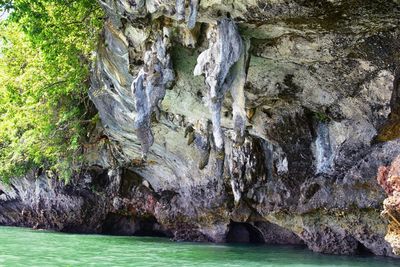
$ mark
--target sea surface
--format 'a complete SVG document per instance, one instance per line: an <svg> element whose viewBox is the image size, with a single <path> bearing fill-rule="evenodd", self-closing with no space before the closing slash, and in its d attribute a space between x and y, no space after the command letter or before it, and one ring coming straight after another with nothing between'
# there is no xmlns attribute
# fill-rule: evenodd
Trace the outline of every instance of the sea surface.
<svg viewBox="0 0 400 267"><path fill-rule="evenodd" d="M276 266L340 266L365 267L376 266L381 267L392 266L400 267L400 260L382 257L364 256L336 256L313 253L302 247L255 245L223 245L173 242L165 238L143 237L123 237L113 236L69 234L10 227L0 227L0 266L38 266L42 267L49 266L164 266L172 267L177 266L207 266L212 267L235 266L239 267Z"/></svg>

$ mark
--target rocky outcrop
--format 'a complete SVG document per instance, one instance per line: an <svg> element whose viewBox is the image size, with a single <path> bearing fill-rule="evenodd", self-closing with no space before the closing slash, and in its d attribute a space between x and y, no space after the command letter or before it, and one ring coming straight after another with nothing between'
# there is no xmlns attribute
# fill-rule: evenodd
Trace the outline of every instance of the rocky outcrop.
<svg viewBox="0 0 400 267"><path fill-rule="evenodd" d="M385 238L391 245L395 254L400 256L400 155L392 163L389 167L382 166L379 168L378 179L379 184L383 187L388 196L383 202L384 206L384 210L382 214L389 222L387 234Z"/></svg>
<svg viewBox="0 0 400 267"><path fill-rule="evenodd" d="M23 178L14 179L10 184L0 184L1 192L0 199L1 203L0 210L0 225L6 225L31 227L37 229L52 229L65 232L114 234L123 235L148 235L167 236L172 235L158 223L154 216L158 196L150 189L148 184L142 182L141 178L126 169L112 170L106 170L94 166L89 169L82 170L82 173L73 178L68 184L59 181L49 174L40 174L37 178L33 172Z"/></svg>
<svg viewBox="0 0 400 267"><path fill-rule="evenodd" d="M288 0L282 1L163 0L152 1L99 0L107 15L93 68L90 96L98 110L107 140L107 147L87 151L88 165L95 165L107 174L107 180L98 193L89 186L85 194L77 196L74 211L78 214L90 214L91 196L96 199L93 209L99 211L88 228L96 232L140 233L140 221L151 217L152 229L182 240L222 242L240 240L297 244L304 243L312 250L325 253L350 254L368 251L378 255L392 255L392 248L384 238L387 221L379 215L385 195L376 178L378 167L388 165L400 152L400 141L391 129L396 126L398 74L395 70L398 64L400 11L398 1L377 0L321 1ZM37 218L42 210L25 198L24 192L46 177L35 181L27 180L21 190L4 189L2 217L1 223L22 224L21 207L26 205ZM141 182L130 187L120 172L127 172ZM84 178L80 175L72 188L80 192ZM69 195L67 188L60 185L59 196ZM69 229L64 226L43 225L50 228Z"/></svg>

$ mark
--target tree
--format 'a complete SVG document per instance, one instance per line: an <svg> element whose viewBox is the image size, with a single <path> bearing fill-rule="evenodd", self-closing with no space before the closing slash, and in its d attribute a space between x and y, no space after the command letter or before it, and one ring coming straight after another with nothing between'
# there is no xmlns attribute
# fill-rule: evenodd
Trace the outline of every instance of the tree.
<svg viewBox="0 0 400 267"><path fill-rule="evenodd" d="M94 114L90 110L90 105L87 94L89 83L89 68L94 56L93 51L97 42L98 34L102 24L102 13L96 1L90 0L63 1L59 0L38 0L34 1L24 0L4 1L0 0L0 8L9 12L9 16L0 23L0 178L5 179L23 174L28 170L34 168L52 168L63 178L68 178L73 170L79 168L81 156L81 145L84 141L91 118Z"/></svg>

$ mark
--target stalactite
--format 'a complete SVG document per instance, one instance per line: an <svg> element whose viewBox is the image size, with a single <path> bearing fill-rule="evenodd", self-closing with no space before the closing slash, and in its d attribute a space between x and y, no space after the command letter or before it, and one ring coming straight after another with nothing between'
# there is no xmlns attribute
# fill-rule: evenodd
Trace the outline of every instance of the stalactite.
<svg viewBox="0 0 400 267"><path fill-rule="evenodd" d="M329 128L327 124L323 122L319 122L316 129L316 133L317 137L315 141L315 149L316 169L316 173L328 173L331 169L333 162L333 154L331 145L330 141L330 137Z"/></svg>
<svg viewBox="0 0 400 267"><path fill-rule="evenodd" d="M235 119L235 124L239 125L237 131L240 136L244 136L244 128L246 117L244 106L244 95L243 88L246 75L244 63L245 61L244 49L245 45L240 35L234 22L229 19L223 19L218 24L216 28L210 34L208 39L210 43L209 48L202 53L198 58L194 73L196 75L204 74L206 83L209 88L209 105L212 115L213 133L215 145L218 152L223 152L224 142L224 137L221 125L221 108L226 91L230 89L234 97ZM238 62L235 68L232 67Z"/></svg>
<svg viewBox="0 0 400 267"><path fill-rule="evenodd" d="M171 64L170 56L167 52L167 48L169 45L169 30L164 27L163 37L159 35L150 50L146 51L144 57L144 66L140 71L137 77L133 82L131 87L133 95L135 99L135 106L137 114L135 118L134 127L136 131L136 134L141 144L142 154L142 158L145 159L150 148L154 141L154 138L151 129L151 116L153 112L158 112L160 104L165 95L166 88L174 79L174 73Z"/></svg>
<svg viewBox="0 0 400 267"><path fill-rule="evenodd" d="M189 29L193 29L195 27L197 18L198 8L199 0L190 0L189 6L190 8L190 12L188 20L188 27Z"/></svg>
<svg viewBox="0 0 400 267"><path fill-rule="evenodd" d="M179 21L183 21L185 18L185 0L176 0L176 19Z"/></svg>
<svg viewBox="0 0 400 267"><path fill-rule="evenodd" d="M229 77L231 79L233 79L231 84L229 86L231 95L233 99L232 108L233 113L234 131L235 135L234 140L237 145L242 145L244 141L245 137L245 131L247 119L247 115L245 107L245 100L244 87L246 82L247 74L247 68L249 56L248 55L248 50L250 46L249 40L244 43L244 50L238 62L235 63L231 70Z"/></svg>
<svg viewBox="0 0 400 267"><path fill-rule="evenodd" d="M153 135L151 131L151 109L149 105L148 97L146 91L146 87L144 84L146 77L146 73L142 69L138 76L134 81L132 85L132 92L135 98L135 106L137 114L135 118L134 125L135 131L136 129L136 134L141 143L142 154L142 158L144 158L154 141Z"/></svg>
<svg viewBox="0 0 400 267"><path fill-rule="evenodd" d="M187 25L189 29L193 29L195 27L197 19L198 11L199 0L189 0L189 9L190 9L188 18L187 19ZM186 1L184 0L176 0L175 10L176 12L176 17L177 21L181 21L185 20L186 10L185 11L186 5Z"/></svg>
<svg viewBox="0 0 400 267"><path fill-rule="evenodd" d="M200 159L198 164L198 168L201 170L205 168L208 164L209 160L211 147L210 142L210 132L209 121L203 121L199 123L198 123L196 129L197 127L197 132L195 136L195 144L197 148L200 153Z"/></svg>

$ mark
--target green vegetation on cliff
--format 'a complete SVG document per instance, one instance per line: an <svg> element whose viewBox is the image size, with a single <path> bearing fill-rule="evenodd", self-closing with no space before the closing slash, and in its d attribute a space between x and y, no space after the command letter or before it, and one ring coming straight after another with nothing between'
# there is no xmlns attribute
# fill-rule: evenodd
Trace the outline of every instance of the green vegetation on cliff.
<svg viewBox="0 0 400 267"><path fill-rule="evenodd" d="M96 1L90 0L31 0L0 0L0 13L7 12L8 16L0 22L0 179L5 179L24 174L28 169L35 168L55 169L64 179L70 175L74 167L79 165L81 154L81 146L90 125L92 115L87 93L89 82L89 68L94 56L93 52L102 22L102 13Z"/></svg>

